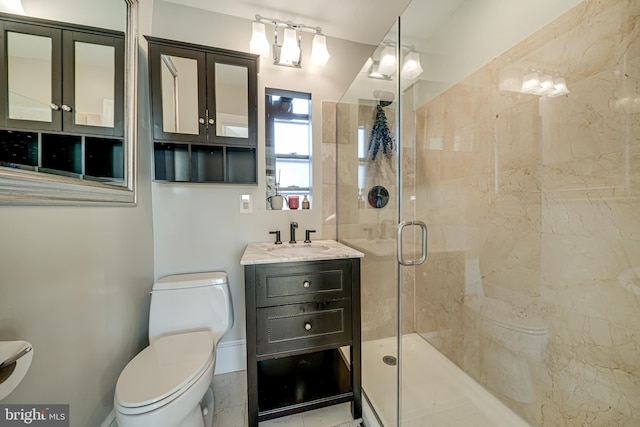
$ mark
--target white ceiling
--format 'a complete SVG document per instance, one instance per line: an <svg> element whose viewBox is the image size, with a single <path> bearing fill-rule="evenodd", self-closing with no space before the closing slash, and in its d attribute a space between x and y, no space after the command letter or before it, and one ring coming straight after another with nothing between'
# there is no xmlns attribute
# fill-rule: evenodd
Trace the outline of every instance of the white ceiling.
<svg viewBox="0 0 640 427"><path fill-rule="evenodd" d="M311 26L321 26L325 35L366 44L377 45L385 35L396 19L410 2L410 0L163 0L176 4L198 8L219 13L253 20L256 14Z"/></svg>

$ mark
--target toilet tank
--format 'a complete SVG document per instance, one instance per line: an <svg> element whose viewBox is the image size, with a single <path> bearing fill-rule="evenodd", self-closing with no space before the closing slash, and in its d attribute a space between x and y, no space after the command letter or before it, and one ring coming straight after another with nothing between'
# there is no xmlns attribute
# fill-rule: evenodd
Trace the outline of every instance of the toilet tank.
<svg viewBox="0 0 640 427"><path fill-rule="evenodd" d="M178 333L209 329L212 334L216 345L233 324L233 312L227 274L223 272L204 272L167 276L160 279L153 285L151 296L149 322L149 342L161 337Z"/></svg>

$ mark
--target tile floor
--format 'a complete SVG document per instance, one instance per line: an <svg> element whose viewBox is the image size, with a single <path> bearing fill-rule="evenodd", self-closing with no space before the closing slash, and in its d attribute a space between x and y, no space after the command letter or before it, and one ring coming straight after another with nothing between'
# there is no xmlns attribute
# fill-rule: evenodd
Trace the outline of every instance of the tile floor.
<svg viewBox="0 0 640 427"><path fill-rule="evenodd" d="M238 371L214 376L215 412L214 427L247 427L247 410L246 371ZM260 423L260 427L332 427L352 420L349 403L342 404L267 421Z"/></svg>

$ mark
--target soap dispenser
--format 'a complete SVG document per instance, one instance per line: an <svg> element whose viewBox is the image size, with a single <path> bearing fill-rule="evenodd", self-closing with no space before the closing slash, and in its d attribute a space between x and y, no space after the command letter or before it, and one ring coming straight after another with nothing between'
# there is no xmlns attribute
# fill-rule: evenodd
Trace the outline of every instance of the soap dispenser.
<svg viewBox="0 0 640 427"><path fill-rule="evenodd" d="M309 209L310 207L310 203L307 195L304 195L302 203L302 209Z"/></svg>

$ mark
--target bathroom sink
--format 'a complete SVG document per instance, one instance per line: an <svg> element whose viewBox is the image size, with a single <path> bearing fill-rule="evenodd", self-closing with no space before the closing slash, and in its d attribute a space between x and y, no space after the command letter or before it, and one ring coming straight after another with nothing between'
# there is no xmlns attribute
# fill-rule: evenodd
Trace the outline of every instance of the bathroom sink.
<svg viewBox="0 0 640 427"><path fill-rule="evenodd" d="M303 244L286 244L274 246L268 249L268 251L278 255L287 256L302 256L320 253L328 250L329 249L326 245Z"/></svg>
<svg viewBox="0 0 640 427"><path fill-rule="evenodd" d="M280 244L268 243L249 243L246 248L241 261L242 265L284 262L323 260L346 258L362 258L364 254L348 246L342 244L333 240L319 240L311 243L306 243L300 242L295 244L285 243Z"/></svg>

